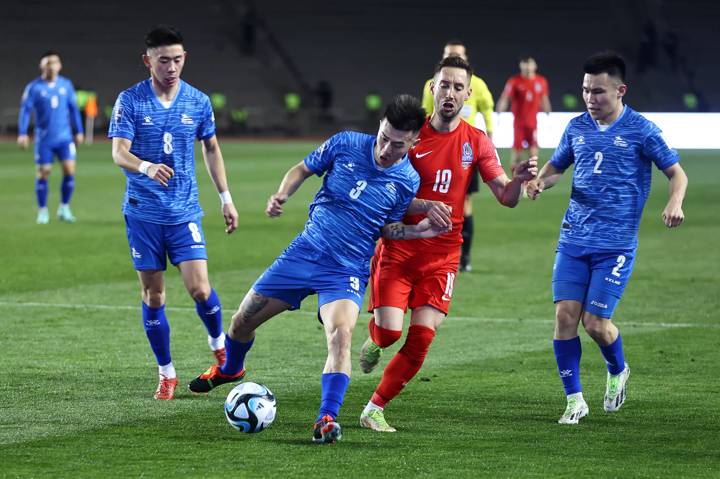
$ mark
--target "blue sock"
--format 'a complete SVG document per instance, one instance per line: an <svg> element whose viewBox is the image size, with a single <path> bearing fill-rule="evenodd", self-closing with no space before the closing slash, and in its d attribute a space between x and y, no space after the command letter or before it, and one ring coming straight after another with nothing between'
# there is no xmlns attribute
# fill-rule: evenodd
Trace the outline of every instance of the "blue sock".
<svg viewBox="0 0 720 479"><path fill-rule="evenodd" d="M74 191L74 176L72 175L63 176L61 187L61 204L69 204Z"/></svg>
<svg viewBox="0 0 720 479"><path fill-rule="evenodd" d="M251 348L255 340L253 339L245 343L233 340L227 333L225 337L226 361L220 370L222 374L229 375L237 375L244 367L244 361L247 353Z"/></svg>
<svg viewBox="0 0 720 479"><path fill-rule="evenodd" d="M614 342L607 346L600 346L601 352L607 364L608 371L613 375L617 375L625 369L625 362L621 336L618 333L618 336Z"/></svg>
<svg viewBox="0 0 720 479"><path fill-rule="evenodd" d="M568 395L583 391L580 382L580 362L582 350L579 336L568 340L554 340L553 345L559 372L566 394Z"/></svg>
<svg viewBox="0 0 720 479"><path fill-rule="evenodd" d="M343 373L326 373L321 376L321 403L319 413L315 422L318 422L323 416L328 415L334 418L338 417L350 380L349 376Z"/></svg>
<svg viewBox="0 0 720 479"><path fill-rule="evenodd" d="M40 208L44 208L47 206L48 188L48 182L46 179L42 179L36 178L35 185L35 189L38 207Z"/></svg>
<svg viewBox="0 0 720 479"><path fill-rule="evenodd" d="M170 347L170 328L165 315L165 305L158 308L152 308L143 302L142 305L142 315L144 327L152 350L156 357L159 366L167 365L171 362Z"/></svg>
<svg viewBox="0 0 720 479"><path fill-rule="evenodd" d="M212 289L210 295L206 301L204 302L195 301L197 314L204 323L209 335L214 338L218 337L223 333L222 322L222 314L220 301L214 289Z"/></svg>

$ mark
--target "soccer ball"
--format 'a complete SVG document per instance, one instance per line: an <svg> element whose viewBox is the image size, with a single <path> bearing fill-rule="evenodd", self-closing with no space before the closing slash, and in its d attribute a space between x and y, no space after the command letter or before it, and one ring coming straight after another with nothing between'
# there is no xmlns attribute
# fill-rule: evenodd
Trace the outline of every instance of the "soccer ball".
<svg viewBox="0 0 720 479"><path fill-rule="evenodd" d="M224 405L225 415L231 426L243 433L257 433L270 426L276 416L276 399L272 392L265 386L251 382L244 382L232 389L228 395Z"/></svg>

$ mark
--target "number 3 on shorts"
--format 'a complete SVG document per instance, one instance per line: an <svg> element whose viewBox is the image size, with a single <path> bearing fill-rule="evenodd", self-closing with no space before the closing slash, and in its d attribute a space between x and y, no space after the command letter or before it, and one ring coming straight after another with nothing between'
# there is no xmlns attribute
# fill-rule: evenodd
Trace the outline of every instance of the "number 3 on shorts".
<svg viewBox="0 0 720 479"><path fill-rule="evenodd" d="M196 223L192 222L190 222L189 224L188 222L188 227L191 233L192 237L193 240L198 243L202 241L202 236Z"/></svg>
<svg viewBox="0 0 720 479"><path fill-rule="evenodd" d="M359 291L360 284L359 282L359 278L354 276L350 276L352 277L349 277L350 287L355 291Z"/></svg>

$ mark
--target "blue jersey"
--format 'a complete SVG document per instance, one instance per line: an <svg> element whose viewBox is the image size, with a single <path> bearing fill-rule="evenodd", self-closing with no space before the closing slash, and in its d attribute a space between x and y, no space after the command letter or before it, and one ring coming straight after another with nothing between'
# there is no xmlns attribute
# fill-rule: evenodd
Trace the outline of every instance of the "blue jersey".
<svg viewBox="0 0 720 479"><path fill-rule="evenodd" d="M83 133L81 118L77 103L75 91L70 80L62 76L58 76L54 82L50 83L40 76L27 85L22 96L18 124L18 134L27 136L31 113L35 114L35 141L44 145L53 146L62 143L67 143L73 141L73 133Z"/></svg>
<svg viewBox="0 0 720 479"><path fill-rule="evenodd" d="M162 224L177 224L189 221L203 215L198 200L197 180L195 175L194 144L196 139L204 140L215 136L214 116L208 96L181 80L177 93L170 106L166 108L158 99L148 79L122 92L115 103L108 136L129 139L132 143L130 152L142 160L154 163L164 163L175 171L166 188L143 174L124 170L127 180L127 187L123 205L123 213L139 220Z"/></svg>
<svg viewBox="0 0 720 479"><path fill-rule="evenodd" d="M387 169L380 168L374 160L375 137L355 132L340 132L329 139L304 159L305 165L318 176L325 174L322 187L316 195L309 209L309 218L300 236L320 251L324 251L341 264L353 268L361 267L364 272L369 269L369 261L373 254L376 240L380 237L382 227L389 223L401 221L419 186L419 176L406 157Z"/></svg>
<svg viewBox="0 0 720 479"><path fill-rule="evenodd" d="M564 170L574 163L571 198L569 206L562 221L560 242L602 250L629 250L637 247L637 234L641 217L650 190L653 162L661 171L680 161L677 152L669 147L657 126L626 105L619 118L603 131L588 113L572 119L566 128L559 145L549 162L558 169Z"/></svg>

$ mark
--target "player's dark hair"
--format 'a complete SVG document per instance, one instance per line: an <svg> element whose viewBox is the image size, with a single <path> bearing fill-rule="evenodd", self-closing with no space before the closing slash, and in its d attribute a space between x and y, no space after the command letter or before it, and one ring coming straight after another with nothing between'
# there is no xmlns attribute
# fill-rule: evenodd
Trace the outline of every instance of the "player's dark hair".
<svg viewBox="0 0 720 479"><path fill-rule="evenodd" d="M626 65L624 59L616 52L608 50L608 51L599 52L592 55L586 60L583 66L584 73L591 74L599 74L606 73L610 76L618 78L625 83Z"/></svg>
<svg viewBox="0 0 720 479"><path fill-rule="evenodd" d="M419 99L409 94L399 94L387 105L384 116L393 128L403 131L419 132L426 119L426 113Z"/></svg>
<svg viewBox="0 0 720 479"><path fill-rule="evenodd" d="M465 48L467 53L467 47L463 41L461 39L457 38L452 38L445 43L445 46L461 46Z"/></svg>
<svg viewBox="0 0 720 479"><path fill-rule="evenodd" d="M49 56L50 56L54 55L59 57L60 59L60 55L58 51L54 50L47 50L49 51L45 51L40 57L40 60Z"/></svg>
<svg viewBox="0 0 720 479"><path fill-rule="evenodd" d="M519 62L524 62L535 61L534 57L529 55L524 55L526 56L520 56L519 58Z"/></svg>
<svg viewBox="0 0 720 479"><path fill-rule="evenodd" d="M145 37L145 44L147 48L157 48L155 47L183 44L183 38L181 33L175 27L160 24L152 27Z"/></svg>
<svg viewBox="0 0 720 479"><path fill-rule="evenodd" d="M441 60L436 66L434 72L434 76L444 68L448 67L464 69L467 73L469 80L473 74L473 69L469 62L461 57L455 55L451 55Z"/></svg>

